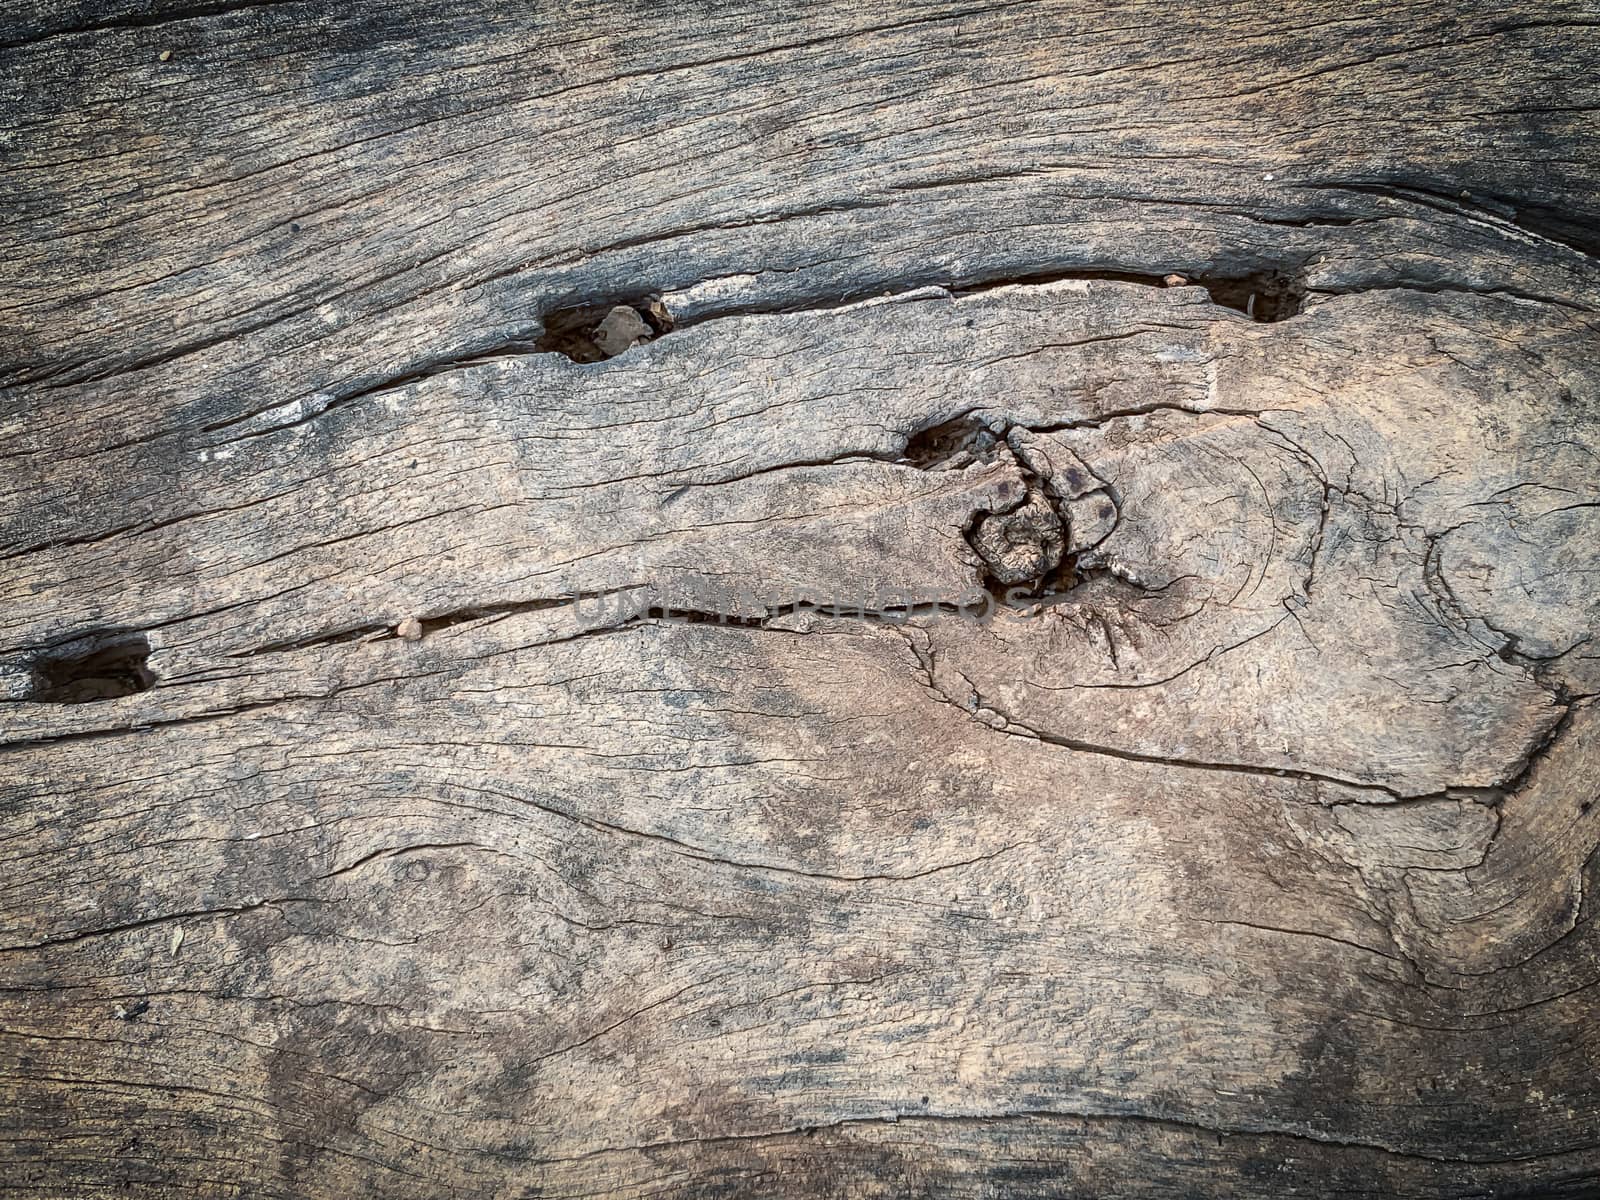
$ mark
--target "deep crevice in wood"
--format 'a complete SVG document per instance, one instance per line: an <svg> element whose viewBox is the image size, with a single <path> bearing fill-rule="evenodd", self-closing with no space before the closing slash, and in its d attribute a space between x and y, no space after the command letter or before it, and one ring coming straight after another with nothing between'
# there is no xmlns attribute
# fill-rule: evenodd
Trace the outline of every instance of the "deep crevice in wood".
<svg viewBox="0 0 1600 1200"><path fill-rule="evenodd" d="M912 433L897 461L926 470L947 467L961 467L976 462L990 462L995 459L1000 440L983 419L968 413Z"/></svg>
<svg viewBox="0 0 1600 1200"><path fill-rule="evenodd" d="M1546 242L1587 258L1600 257L1600 228L1593 217L1583 213L1558 210L1548 205L1514 197L1504 197L1468 190L1452 193L1414 180L1407 182L1366 182L1330 184L1340 190L1395 199L1439 212L1469 216L1521 231Z"/></svg>
<svg viewBox="0 0 1600 1200"><path fill-rule="evenodd" d="M38 31L30 36L0 41L0 51L7 51L35 45L50 39L113 31L149 28L161 25L227 15L251 9L284 6L284 0L248 0L238 3L229 3L223 2L121 14L101 20L92 20L73 25Z"/></svg>
<svg viewBox="0 0 1600 1200"><path fill-rule="evenodd" d="M1269 323L1284 320L1299 313L1307 291L1299 267L1285 266L1247 269L1214 268L1189 274L1179 268L1163 276L1116 269L1072 268L991 278L978 283L950 286L953 295L966 295L1006 287L1077 281L1103 281L1129 283L1152 288L1165 288L1194 285L1205 288L1213 304L1242 312L1257 321Z"/></svg>
<svg viewBox="0 0 1600 1200"><path fill-rule="evenodd" d="M576 363L594 363L615 357L628 349L645 344L671 332L676 327L672 315L657 295L639 299L605 303L592 303L551 311L543 320L544 331L535 344L536 352L559 353Z"/></svg>
<svg viewBox="0 0 1600 1200"><path fill-rule="evenodd" d="M1214 303L1240 311L1258 321L1269 323L1284 320L1300 312L1306 294L1304 286L1297 278L1277 272L1265 271L1234 278L1213 278L1202 276L1195 281L1207 289Z"/></svg>
<svg viewBox="0 0 1600 1200"><path fill-rule="evenodd" d="M147 664L152 648L143 634L122 630L98 630L78 635L41 654L33 663L32 685L26 699L37 703L76 704L119 698L147 690L154 685L156 677Z"/></svg>

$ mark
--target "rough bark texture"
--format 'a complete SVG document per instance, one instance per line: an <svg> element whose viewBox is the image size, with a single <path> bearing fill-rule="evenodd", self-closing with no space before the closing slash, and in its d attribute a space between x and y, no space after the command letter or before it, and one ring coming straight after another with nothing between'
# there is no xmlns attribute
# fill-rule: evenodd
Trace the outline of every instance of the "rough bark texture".
<svg viewBox="0 0 1600 1200"><path fill-rule="evenodd" d="M0 33L3 321L0 352L0 1193L59 1197L1589 1195L1600 1185L1600 978L1593 856L1600 839L1600 124L1600 10L1583 4L1177 6L1154 3L456 6L12 1Z"/></svg>

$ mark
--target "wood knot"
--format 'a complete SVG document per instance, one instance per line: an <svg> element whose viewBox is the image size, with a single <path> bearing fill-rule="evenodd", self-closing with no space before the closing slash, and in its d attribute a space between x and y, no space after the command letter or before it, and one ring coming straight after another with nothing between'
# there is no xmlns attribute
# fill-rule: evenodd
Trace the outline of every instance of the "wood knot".
<svg viewBox="0 0 1600 1200"><path fill-rule="evenodd" d="M1007 512L985 514L969 533L969 542L987 566L994 581L1008 586L1041 579L1059 567L1064 552L1065 540L1061 519L1046 497L1037 490L1030 492L1022 505Z"/></svg>

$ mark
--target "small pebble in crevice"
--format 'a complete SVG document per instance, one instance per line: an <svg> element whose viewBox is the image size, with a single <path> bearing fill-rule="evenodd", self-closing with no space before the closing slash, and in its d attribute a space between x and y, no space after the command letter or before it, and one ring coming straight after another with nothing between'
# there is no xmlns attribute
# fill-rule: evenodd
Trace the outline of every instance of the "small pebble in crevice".
<svg viewBox="0 0 1600 1200"><path fill-rule="evenodd" d="M120 698L148 690L155 684L156 676L147 665L151 650L148 639L142 634L121 630L102 630L81 634L46 650L32 663L32 685L26 700L43 703L76 704Z"/></svg>
<svg viewBox="0 0 1600 1200"><path fill-rule="evenodd" d="M615 357L629 349L646 344L672 331L676 324L660 297L645 298L613 304L594 304L559 309L545 315L542 322L544 331L535 344L536 351L559 353L577 363L596 363Z"/></svg>

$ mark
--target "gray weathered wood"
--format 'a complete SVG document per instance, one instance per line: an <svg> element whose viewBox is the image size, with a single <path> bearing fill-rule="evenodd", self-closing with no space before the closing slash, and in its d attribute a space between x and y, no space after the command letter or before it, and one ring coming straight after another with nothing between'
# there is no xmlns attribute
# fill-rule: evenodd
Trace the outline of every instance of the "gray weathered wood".
<svg viewBox="0 0 1600 1200"><path fill-rule="evenodd" d="M0 475L0 1193L238 1196L1588 1194L1600 1178L1593 853L1600 842L1600 345L1593 7L952 5L467 7L24 3L0 35L5 221ZM583 364L546 350L567 309L627 304L617 356Z"/></svg>

